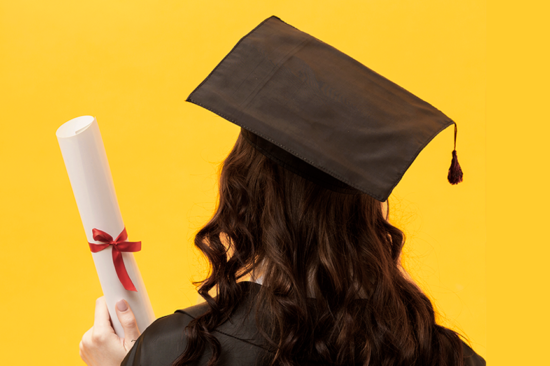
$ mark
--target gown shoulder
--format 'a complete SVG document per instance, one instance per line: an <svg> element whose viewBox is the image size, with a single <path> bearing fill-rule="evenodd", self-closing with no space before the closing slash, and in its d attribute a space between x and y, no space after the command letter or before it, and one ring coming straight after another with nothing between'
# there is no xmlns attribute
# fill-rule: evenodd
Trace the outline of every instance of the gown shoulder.
<svg viewBox="0 0 550 366"><path fill-rule="evenodd" d="M171 366L187 348L187 337L184 329L192 320L208 311L208 306L205 302L197 305L182 310L178 310L173 314L162 317L153 322L142 334L138 339L121 364L121 366ZM231 366L260 365L267 351L258 341L258 336L253 318L248 318L247 314L242 313L247 308L240 305L234 317L217 327L213 333L220 344L221 353L219 359L219 364ZM191 365L206 365L212 354L211 348L207 347L201 357Z"/></svg>
<svg viewBox="0 0 550 366"><path fill-rule="evenodd" d="M183 330L193 319L189 314L177 312L176 313L162 317L156 320L143 332L134 345L121 364L121 366L171 365L185 349L187 343L185 337Z"/></svg>
<svg viewBox="0 0 550 366"><path fill-rule="evenodd" d="M486 362L484 358L479 355L467 344L463 341L461 339L461 341L463 348L463 352L464 366L486 366Z"/></svg>

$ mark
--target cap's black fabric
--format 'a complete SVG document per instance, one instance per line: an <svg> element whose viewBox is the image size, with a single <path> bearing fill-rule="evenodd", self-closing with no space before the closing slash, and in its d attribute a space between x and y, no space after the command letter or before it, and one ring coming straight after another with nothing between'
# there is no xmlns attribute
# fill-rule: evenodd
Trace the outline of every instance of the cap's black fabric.
<svg viewBox="0 0 550 366"><path fill-rule="evenodd" d="M322 186L326 188L337 192L349 194L360 194L360 191L346 184L289 153L259 136L252 133L242 128L241 133L245 140L264 155L290 171Z"/></svg>
<svg viewBox="0 0 550 366"><path fill-rule="evenodd" d="M269 143L281 149L274 149L273 157L294 172L301 171L298 165L301 161L327 174L306 174L307 178L322 184L328 175L342 183L328 185L352 193L357 192L352 187L381 201L385 201L419 153L437 134L455 122L437 109L333 47L285 23L277 17L269 17L243 38L200 85L186 99L215 113L263 139L264 153ZM290 154L298 159L281 158L280 151Z"/></svg>

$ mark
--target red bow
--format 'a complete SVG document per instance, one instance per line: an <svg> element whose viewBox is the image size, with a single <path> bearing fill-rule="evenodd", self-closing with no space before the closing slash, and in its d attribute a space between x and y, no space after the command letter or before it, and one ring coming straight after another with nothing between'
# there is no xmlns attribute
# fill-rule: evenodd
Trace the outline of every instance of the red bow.
<svg viewBox="0 0 550 366"><path fill-rule="evenodd" d="M104 244L89 243L90 248L93 253L96 253L101 251L112 245L112 257L116 272L120 281L126 290L131 291L137 291L128 274L124 264L121 252L136 252L141 250L141 242L126 242L128 236L125 227L115 240L113 240L112 236L98 229L93 228L93 239L97 241L104 242Z"/></svg>

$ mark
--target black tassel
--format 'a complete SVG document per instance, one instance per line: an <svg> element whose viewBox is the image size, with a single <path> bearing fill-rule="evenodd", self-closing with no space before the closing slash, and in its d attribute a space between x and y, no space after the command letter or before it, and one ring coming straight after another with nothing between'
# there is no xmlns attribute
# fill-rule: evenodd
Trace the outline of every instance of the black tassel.
<svg viewBox="0 0 550 366"><path fill-rule="evenodd" d="M463 181L463 173L457 158L457 155L456 150L453 150L452 155L452 160L451 165L449 169L448 176L448 181L452 184L454 185L459 183Z"/></svg>
<svg viewBox="0 0 550 366"><path fill-rule="evenodd" d="M457 126L455 122L454 145L454 149L452 153L452 160L451 165L449 169L448 176L448 180L453 186L463 181L463 173L460 165L457 158L456 146L457 132Z"/></svg>

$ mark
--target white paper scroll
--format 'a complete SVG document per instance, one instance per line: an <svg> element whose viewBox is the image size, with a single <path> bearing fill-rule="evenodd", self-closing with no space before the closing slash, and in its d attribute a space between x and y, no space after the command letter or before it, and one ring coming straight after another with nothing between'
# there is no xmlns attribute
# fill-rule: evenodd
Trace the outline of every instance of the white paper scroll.
<svg viewBox="0 0 550 366"><path fill-rule="evenodd" d="M91 116L81 116L73 119L60 126L56 133L88 242L93 243L101 243L93 240L92 228L96 228L109 234L115 239L120 234L124 227L105 150L96 119ZM147 293L133 254L128 252L123 252L122 256L127 271L138 292L125 290L118 277L113 262L112 253L112 245L100 252L91 254L93 258L115 331L120 337L124 336L122 328L116 315L115 304L121 299L126 299L136 317L139 329L142 333L155 318ZM128 241L140 241L140 238L133 237L131 228L128 228ZM82 243L74 243L82 246L82 250L90 250L88 244L82 238Z"/></svg>

